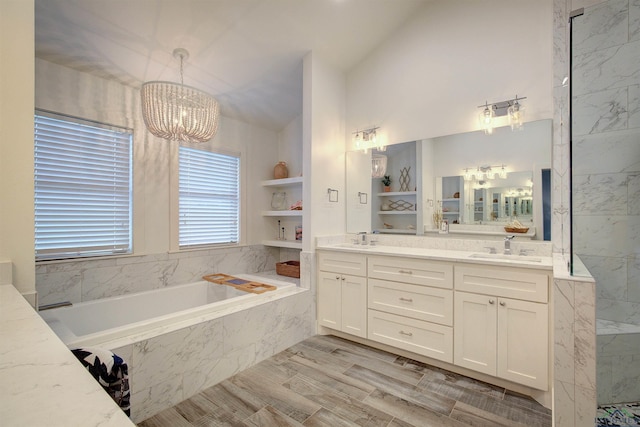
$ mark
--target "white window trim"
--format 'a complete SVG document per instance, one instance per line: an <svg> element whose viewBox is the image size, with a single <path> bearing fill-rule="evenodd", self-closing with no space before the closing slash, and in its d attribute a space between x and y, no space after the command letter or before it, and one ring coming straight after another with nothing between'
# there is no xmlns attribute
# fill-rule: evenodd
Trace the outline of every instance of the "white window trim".
<svg viewBox="0 0 640 427"><path fill-rule="evenodd" d="M212 146L210 142L195 146L187 143L177 143L170 141L165 141L171 144L169 149L170 153L170 206L169 211L170 253L178 253L222 248L243 246L245 241L246 219L246 214L243 207L246 206L246 185L245 158L242 151L236 151ZM239 184L240 192L239 207L240 211L239 220L239 239L238 243L216 244L191 248L180 248L179 239L179 145L209 151L215 153L234 156L238 157L240 161Z"/></svg>

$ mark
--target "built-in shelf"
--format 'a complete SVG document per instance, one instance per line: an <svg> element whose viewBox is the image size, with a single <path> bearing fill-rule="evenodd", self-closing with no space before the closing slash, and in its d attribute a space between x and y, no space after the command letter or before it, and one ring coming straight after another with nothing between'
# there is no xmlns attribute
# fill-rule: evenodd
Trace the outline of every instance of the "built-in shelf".
<svg viewBox="0 0 640 427"><path fill-rule="evenodd" d="M442 212L443 215L459 215L460 212L456 211L445 211L447 212Z"/></svg>
<svg viewBox="0 0 640 427"><path fill-rule="evenodd" d="M291 186L295 185L302 184L303 180L303 176L298 176L300 177L295 177L280 179L266 180L261 182L261 185L267 187L280 187Z"/></svg>
<svg viewBox="0 0 640 427"><path fill-rule="evenodd" d="M286 217L291 217L300 216L304 215L302 210L276 210L274 211L262 211L262 216Z"/></svg>
<svg viewBox="0 0 640 427"><path fill-rule="evenodd" d="M406 210L404 211L378 211L378 214L381 215L416 215L416 211L414 210Z"/></svg>
<svg viewBox="0 0 640 427"><path fill-rule="evenodd" d="M400 196L414 196L417 194L416 191L406 191L404 192L385 192L377 193L377 196L381 197Z"/></svg>
<svg viewBox="0 0 640 427"><path fill-rule="evenodd" d="M262 242L263 245L268 246L285 248L298 249L302 249L302 241L298 240L266 240Z"/></svg>

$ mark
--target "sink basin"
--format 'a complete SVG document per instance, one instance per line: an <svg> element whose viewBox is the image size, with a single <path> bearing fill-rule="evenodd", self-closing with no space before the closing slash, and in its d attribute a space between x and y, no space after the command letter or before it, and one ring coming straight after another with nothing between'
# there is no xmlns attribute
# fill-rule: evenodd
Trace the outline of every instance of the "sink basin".
<svg viewBox="0 0 640 427"><path fill-rule="evenodd" d="M501 254L479 253L474 253L469 256L469 258L486 259L500 260L504 260L522 262L527 262L538 263L542 262L542 258L523 255L507 255Z"/></svg>

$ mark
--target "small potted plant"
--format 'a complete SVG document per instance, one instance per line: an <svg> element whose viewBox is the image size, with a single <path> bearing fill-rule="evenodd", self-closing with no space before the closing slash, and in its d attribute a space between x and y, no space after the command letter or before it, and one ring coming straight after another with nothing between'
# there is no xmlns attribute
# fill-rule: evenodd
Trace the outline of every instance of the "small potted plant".
<svg viewBox="0 0 640 427"><path fill-rule="evenodd" d="M390 192L391 188L390 189L391 179L389 175L384 175L381 181L384 187L384 192Z"/></svg>

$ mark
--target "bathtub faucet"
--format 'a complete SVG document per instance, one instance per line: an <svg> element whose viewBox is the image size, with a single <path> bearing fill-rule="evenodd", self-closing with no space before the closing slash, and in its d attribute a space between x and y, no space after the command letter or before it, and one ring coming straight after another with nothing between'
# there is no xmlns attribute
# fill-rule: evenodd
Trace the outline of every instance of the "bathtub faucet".
<svg viewBox="0 0 640 427"><path fill-rule="evenodd" d="M506 236L504 240L504 253L505 255L509 255L512 253L511 250L511 245L510 247L511 242L514 238L513 234L509 236Z"/></svg>

